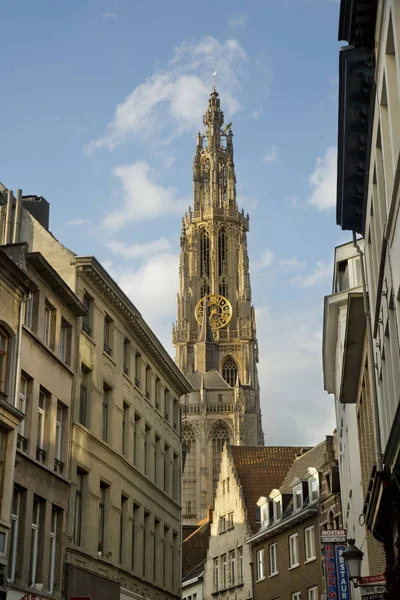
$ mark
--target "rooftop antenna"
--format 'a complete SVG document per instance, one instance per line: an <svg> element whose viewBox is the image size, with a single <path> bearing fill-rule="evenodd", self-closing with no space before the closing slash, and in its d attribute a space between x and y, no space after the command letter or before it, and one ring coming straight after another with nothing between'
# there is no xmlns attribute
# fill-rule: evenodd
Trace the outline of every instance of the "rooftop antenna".
<svg viewBox="0 0 400 600"><path fill-rule="evenodd" d="M214 93L216 90L215 82L215 78L217 74L217 70L216 70L212 72L213 80L213 85L212 89Z"/></svg>

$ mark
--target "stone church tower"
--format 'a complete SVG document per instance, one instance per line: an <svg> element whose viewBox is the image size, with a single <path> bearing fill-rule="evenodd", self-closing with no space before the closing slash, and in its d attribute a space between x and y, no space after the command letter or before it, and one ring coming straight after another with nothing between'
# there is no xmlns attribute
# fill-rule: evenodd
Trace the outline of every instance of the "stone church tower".
<svg viewBox="0 0 400 600"><path fill-rule="evenodd" d="M261 420L259 384L257 371L258 353L254 308L251 304L251 294L247 245L247 233L249 229L249 216L239 211L236 199L236 181L233 156L233 136L230 124L223 129L224 118L217 91L213 87L204 121L204 135L198 133L193 169L194 191L194 204L184 216L182 223L177 322L173 328L173 340L176 350L176 362L194 387L183 408L183 422L182 437L187 449L183 480L183 523L194 523L205 516L208 506L212 505L224 443L255 446L264 444Z"/></svg>

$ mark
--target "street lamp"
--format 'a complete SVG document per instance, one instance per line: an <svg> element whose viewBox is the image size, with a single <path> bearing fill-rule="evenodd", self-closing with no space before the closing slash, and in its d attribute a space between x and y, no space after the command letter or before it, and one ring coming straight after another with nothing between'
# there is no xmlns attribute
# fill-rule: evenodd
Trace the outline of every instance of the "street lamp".
<svg viewBox="0 0 400 600"><path fill-rule="evenodd" d="M360 579L361 571L361 565L364 553L355 545L355 539L349 539L347 548L342 555L347 565L350 580L352 580L355 587L359 586L358 585L358 580Z"/></svg>

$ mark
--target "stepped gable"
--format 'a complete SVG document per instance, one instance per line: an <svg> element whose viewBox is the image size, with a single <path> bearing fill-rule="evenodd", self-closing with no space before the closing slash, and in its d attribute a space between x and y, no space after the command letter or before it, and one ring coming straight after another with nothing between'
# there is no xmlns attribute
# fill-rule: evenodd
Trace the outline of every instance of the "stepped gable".
<svg viewBox="0 0 400 600"><path fill-rule="evenodd" d="M256 509L258 499L262 496L268 496L273 489L280 487L288 471L295 460L297 455L302 452L303 447L279 446L269 446L263 447L257 446L251 447L247 446L232 446L228 449L231 454L232 460L241 484L243 496L248 515L248 521L252 531L255 532L259 529L259 524L256 520Z"/></svg>

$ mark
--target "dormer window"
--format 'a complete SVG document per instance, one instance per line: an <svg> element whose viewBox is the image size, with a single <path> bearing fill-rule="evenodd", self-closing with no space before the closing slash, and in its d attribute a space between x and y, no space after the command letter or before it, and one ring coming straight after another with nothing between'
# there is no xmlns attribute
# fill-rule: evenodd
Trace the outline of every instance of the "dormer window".
<svg viewBox="0 0 400 600"><path fill-rule="evenodd" d="M273 500L273 511L274 521L277 521L281 519L282 515L282 501L281 497L279 497Z"/></svg>
<svg viewBox="0 0 400 600"><path fill-rule="evenodd" d="M316 501L319 497L319 483L318 474L316 474L309 478L308 482L309 488L309 502L311 503Z"/></svg>
<svg viewBox="0 0 400 600"><path fill-rule="evenodd" d="M257 500L257 505L260 515L261 527L264 528L269 526L270 522L270 508L268 500L266 497L260 497L258 501Z"/></svg>
<svg viewBox="0 0 400 600"><path fill-rule="evenodd" d="M301 509L303 505L303 487L301 483L298 483L293 489L293 502L294 510L296 511Z"/></svg>

